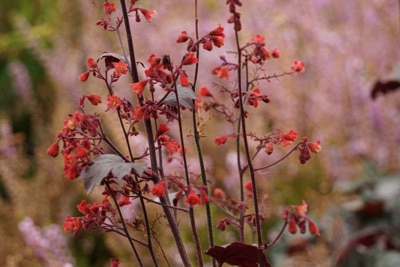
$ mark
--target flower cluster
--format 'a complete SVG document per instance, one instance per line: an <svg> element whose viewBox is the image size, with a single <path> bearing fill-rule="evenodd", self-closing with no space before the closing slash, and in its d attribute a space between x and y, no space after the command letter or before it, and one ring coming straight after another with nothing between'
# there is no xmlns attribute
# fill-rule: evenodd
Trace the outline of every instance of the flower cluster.
<svg viewBox="0 0 400 267"><path fill-rule="evenodd" d="M54 157L58 156L60 149L60 143L62 143L61 153L64 158L64 174L69 179L73 179L77 178L84 167L89 164L94 156L103 152L100 146L101 138L101 134L99 130L100 124L97 116L76 112L68 117L70 119L65 120L61 131L57 134L58 140L49 147L47 151L48 155Z"/></svg>
<svg viewBox="0 0 400 267"><path fill-rule="evenodd" d="M292 234L296 234L299 228L301 234L305 234L306 232L306 227L308 223L308 229L310 234L315 235L320 235L318 227L316 225L306 214L308 207L307 203L303 200L302 205L296 206L292 206L284 210L282 214L282 217L288 225L288 231Z"/></svg>
<svg viewBox="0 0 400 267"><path fill-rule="evenodd" d="M67 217L64 223L64 230L68 232L72 231L75 236L78 233L80 229L86 229L91 228L95 229L98 228L105 227L104 224L107 218L111 218L109 216L110 213L113 218L116 214L116 210L112 206L109 201L107 197L104 197L101 204L97 203L89 204L86 200L82 200L80 204L77 205L77 209L85 216L77 217L67 216Z"/></svg>
<svg viewBox="0 0 400 267"><path fill-rule="evenodd" d="M194 38L190 37L185 30L181 32L176 41L176 43L183 43L188 42L187 49L188 52L196 52L198 49L198 47L201 43L204 50L210 51L213 49L213 45L219 48L219 47L223 47L225 38L224 29L222 26L218 26L217 28L211 31L205 35L197 42L195 42Z"/></svg>

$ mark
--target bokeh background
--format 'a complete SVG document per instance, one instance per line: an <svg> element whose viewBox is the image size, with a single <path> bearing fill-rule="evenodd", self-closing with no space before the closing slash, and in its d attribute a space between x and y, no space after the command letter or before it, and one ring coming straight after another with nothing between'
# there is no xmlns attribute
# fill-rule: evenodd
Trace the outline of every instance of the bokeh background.
<svg viewBox="0 0 400 267"><path fill-rule="evenodd" d="M262 134L277 128L284 130L295 129L302 136L321 141L323 150L303 167L294 156L270 170L264 179L267 204L271 209L268 233L272 236L279 227L278 210L285 205L300 204L303 199L309 203L310 213L320 227L321 237L285 235L281 243L269 252L269 258L278 266L395 266L400 264L399 240L400 152L400 90L371 98L371 90L377 81L400 80L400 2L393 0L307 0L255 0L244 4L242 11L243 30L240 34L244 43L258 33L265 36L267 49L279 48L282 58L266 62L265 69L268 74L289 71L293 60L303 60L307 71L297 76L286 77L263 84L262 89L272 101L253 117L254 130ZM74 112L81 95L87 93L107 94L101 84L94 81L82 84L76 77L86 69L84 63L88 57L97 57L105 51L121 53L115 35L104 31L94 23L103 16L102 1L17 0L2 2L0 18L0 266L107 266L109 257L127 258L127 252L118 245L112 235L101 235L97 232L84 232L75 237L63 232L62 225L66 215L75 214L75 207L83 197L96 201L96 195L86 196L81 181L68 181L63 177L62 160L48 157L46 153L67 114ZM138 61L145 62L151 53L159 55L168 54L177 61L183 55L182 46L174 42L182 29L194 34L193 1L173 1L139 1L139 5L158 12L151 23L132 24ZM204 0L199 5L200 34L206 33L220 24L227 30L226 49L216 49L202 56L199 85L210 85L216 80L209 72L219 63L218 56L233 48L231 25L226 23L229 14L224 1ZM228 124L210 122L203 130L206 136L203 142L211 177L217 185L229 189L235 185L230 176L232 157L229 147L214 147L213 138L232 130ZM132 97L129 86L121 84L118 93L123 96ZM229 242L229 235L225 234L219 242ZM285 151L277 151L274 157L278 158ZM262 161L272 162L274 158L265 157Z"/></svg>

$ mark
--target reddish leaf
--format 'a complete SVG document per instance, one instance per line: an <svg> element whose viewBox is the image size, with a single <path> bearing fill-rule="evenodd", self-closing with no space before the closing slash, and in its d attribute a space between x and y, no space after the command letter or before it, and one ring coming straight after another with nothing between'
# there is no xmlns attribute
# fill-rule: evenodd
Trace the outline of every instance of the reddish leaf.
<svg viewBox="0 0 400 267"><path fill-rule="evenodd" d="M225 247L219 246L215 246L204 253L214 258L219 264L220 267L225 263L241 267L257 267L259 262L259 252L257 246L248 245L241 242L234 242ZM272 265L268 261L264 254L262 254L262 260L265 266L269 267Z"/></svg>

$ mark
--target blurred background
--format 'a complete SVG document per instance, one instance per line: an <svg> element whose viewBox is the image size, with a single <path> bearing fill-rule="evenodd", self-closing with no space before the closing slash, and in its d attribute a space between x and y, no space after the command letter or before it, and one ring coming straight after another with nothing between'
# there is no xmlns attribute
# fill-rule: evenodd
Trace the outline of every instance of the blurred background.
<svg viewBox="0 0 400 267"><path fill-rule="evenodd" d="M396 90L396 82L400 82L400 1L390 0L312 0L255 0L241 8L243 29L240 33L243 44L257 34L265 35L267 49L279 48L281 59L268 61L264 67L267 74L287 72L294 60L303 60L307 70L300 75L280 78L259 86L272 102L253 115L254 131L262 135L276 128L297 130L300 138L307 135L312 141L320 140L323 150L303 166L294 155L265 174L265 195L271 216L266 229L271 238L279 228L279 208L288 205L299 205L304 198L309 205L310 215L320 227L321 237L298 235L285 235L282 241L269 252L268 257L278 266L400 266L400 217L400 90ZM108 266L109 257L127 258L127 253L116 244L113 235L104 235L91 231L84 232L75 237L63 232L62 225L67 215L76 214L75 207L84 197L99 202L95 195L86 196L81 181L67 181L63 174L62 159L47 157L46 150L54 142L66 116L74 111L82 94L107 94L102 84L93 80L82 84L77 78L84 70L87 57L97 58L103 51L121 53L115 35L96 26L95 21L103 17L102 1L16 0L3 2L0 11L0 138L0 266ZM139 1L138 5L158 12L151 22L131 23L138 60L145 63L150 54L168 54L177 62L182 55L184 46L174 43L182 29L194 36L193 1ZM209 72L220 63L218 57L233 49L232 25L226 23L229 14L224 1L204 0L199 3L200 36L222 24L227 35L225 48L202 54L199 86L212 85L216 80ZM229 131L223 124L210 122L204 130L204 152L215 184L225 188L233 187L230 177L231 152L229 146L214 147L213 138ZM132 98L129 86L119 82L118 95ZM283 150L259 161L272 162L284 154ZM220 245L232 241L232 235L224 234L218 241Z"/></svg>

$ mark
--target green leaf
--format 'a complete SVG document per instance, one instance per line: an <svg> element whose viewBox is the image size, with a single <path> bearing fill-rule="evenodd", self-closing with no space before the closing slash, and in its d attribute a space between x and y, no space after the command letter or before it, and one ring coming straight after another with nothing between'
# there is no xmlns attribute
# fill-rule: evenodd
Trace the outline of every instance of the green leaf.
<svg viewBox="0 0 400 267"><path fill-rule="evenodd" d="M192 101L196 99L196 96L192 89L189 87L178 86L177 89L179 101L179 104L184 107L190 109L194 109L194 105ZM177 103L176 96L175 92L170 92L165 98L162 103L170 106L177 107Z"/></svg>
<svg viewBox="0 0 400 267"><path fill-rule="evenodd" d="M89 194L96 185L100 185L103 179L111 173L112 175L120 180L125 176L131 174L133 170L137 175L141 176L147 168L147 164L143 163L139 163L125 162L120 156L112 154L107 154L98 156L94 159L92 164L88 166L81 172L80 176L84 181L84 186L88 194Z"/></svg>

